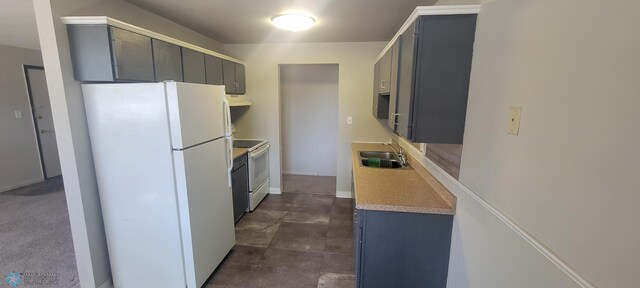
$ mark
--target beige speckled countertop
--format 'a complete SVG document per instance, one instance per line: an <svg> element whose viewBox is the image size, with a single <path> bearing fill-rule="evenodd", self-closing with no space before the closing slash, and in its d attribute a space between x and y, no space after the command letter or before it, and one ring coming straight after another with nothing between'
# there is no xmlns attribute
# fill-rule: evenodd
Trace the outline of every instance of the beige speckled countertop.
<svg viewBox="0 0 640 288"><path fill-rule="evenodd" d="M389 169L364 167L359 160L359 151L391 151L390 146L380 143L352 143L352 156L356 209L388 211L455 215L455 197L413 159L409 156L409 164L412 169Z"/></svg>
<svg viewBox="0 0 640 288"><path fill-rule="evenodd" d="M233 148L233 159L235 159L243 155L248 152L248 149L246 148Z"/></svg>

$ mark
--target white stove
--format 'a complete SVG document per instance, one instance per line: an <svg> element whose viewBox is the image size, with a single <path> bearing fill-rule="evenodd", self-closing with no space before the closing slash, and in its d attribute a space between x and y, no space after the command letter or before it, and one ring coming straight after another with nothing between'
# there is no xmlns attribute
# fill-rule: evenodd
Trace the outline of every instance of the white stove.
<svg viewBox="0 0 640 288"><path fill-rule="evenodd" d="M249 189L249 207L247 207L247 212L252 212L266 196L268 194L270 185L269 176L269 150L270 146L267 140L261 139L233 139L233 148L244 148L248 149Z"/></svg>

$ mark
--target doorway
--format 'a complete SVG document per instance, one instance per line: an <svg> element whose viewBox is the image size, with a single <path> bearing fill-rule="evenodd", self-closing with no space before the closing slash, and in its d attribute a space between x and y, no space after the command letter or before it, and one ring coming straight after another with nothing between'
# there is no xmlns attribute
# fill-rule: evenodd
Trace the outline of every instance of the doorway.
<svg viewBox="0 0 640 288"><path fill-rule="evenodd" d="M44 68L39 66L24 65L24 70L27 87L31 108L32 116L34 120L35 133L37 138L43 177L47 179L61 175L61 170L51 109Z"/></svg>
<svg viewBox="0 0 640 288"><path fill-rule="evenodd" d="M338 113L338 78L339 70L337 64L289 64L280 66L280 82L282 165L283 192L291 192L335 195L336 189L337 159Z"/></svg>

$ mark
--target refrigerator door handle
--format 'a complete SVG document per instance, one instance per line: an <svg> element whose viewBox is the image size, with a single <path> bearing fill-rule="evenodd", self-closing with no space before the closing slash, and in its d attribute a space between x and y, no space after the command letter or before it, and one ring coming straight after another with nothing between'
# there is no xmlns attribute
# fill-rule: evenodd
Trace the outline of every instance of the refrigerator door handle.
<svg viewBox="0 0 640 288"><path fill-rule="evenodd" d="M231 137L227 137L225 138L227 149L227 154L228 164L227 162L228 168L228 185L231 189L232 185L232 179L233 159L233 148L232 139Z"/></svg>
<svg viewBox="0 0 640 288"><path fill-rule="evenodd" d="M223 115L225 115L224 124L225 124L225 128L224 132L226 137L232 137L231 120L230 109L230 105L226 97L227 96L223 96L223 106L224 112L223 110Z"/></svg>
<svg viewBox="0 0 640 288"><path fill-rule="evenodd" d="M225 140L227 148L227 154L226 159L227 157L228 181L228 185L231 189L232 185L232 180L233 158L233 141L231 133L230 107L225 95L223 95L223 111L225 127Z"/></svg>

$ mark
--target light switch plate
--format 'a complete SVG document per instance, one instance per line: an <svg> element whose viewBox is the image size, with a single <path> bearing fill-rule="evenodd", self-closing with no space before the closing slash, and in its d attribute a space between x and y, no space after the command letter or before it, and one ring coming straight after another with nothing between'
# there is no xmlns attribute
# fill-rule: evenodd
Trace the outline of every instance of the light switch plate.
<svg viewBox="0 0 640 288"><path fill-rule="evenodd" d="M14 113L15 113L15 117L16 119L20 119L22 118L22 114L21 110L15 110Z"/></svg>
<svg viewBox="0 0 640 288"><path fill-rule="evenodd" d="M520 120L521 118L522 107L510 107L507 132L509 134L516 135L516 137L519 133Z"/></svg>
<svg viewBox="0 0 640 288"><path fill-rule="evenodd" d="M353 121L352 116L348 116L347 119L347 124L350 125L354 122Z"/></svg>

